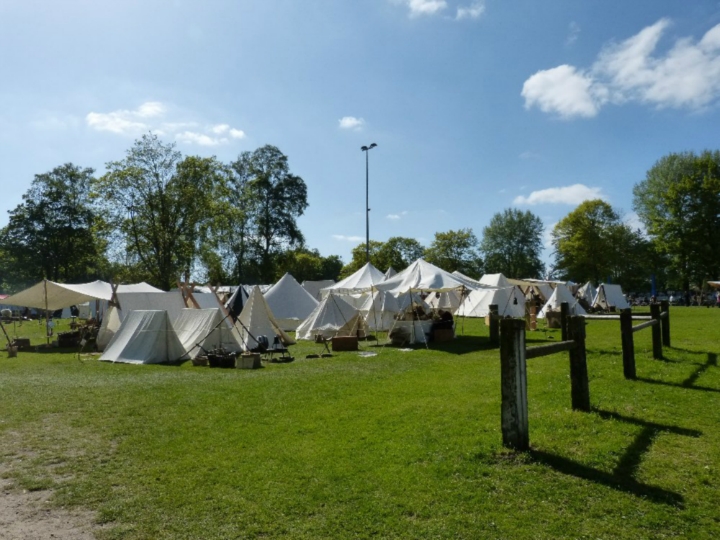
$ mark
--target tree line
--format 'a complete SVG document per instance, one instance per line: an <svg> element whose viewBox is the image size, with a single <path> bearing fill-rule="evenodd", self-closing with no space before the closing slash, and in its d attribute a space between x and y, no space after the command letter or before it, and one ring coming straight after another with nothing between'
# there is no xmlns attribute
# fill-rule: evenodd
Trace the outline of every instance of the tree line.
<svg viewBox="0 0 720 540"><path fill-rule="evenodd" d="M300 280L342 279L366 263L366 244L356 246L347 265L336 255L325 256L307 246L297 221L309 205L306 182L290 171L287 157L271 144L239 155L236 160L225 164L212 157L186 156L151 133L136 140L123 159L106 164L106 173L96 178L94 170L69 163L35 176L20 205L9 212L9 223L0 230L0 291L12 292L45 278L66 283L99 279L127 282L146 281L167 291L179 279L228 284L273 283L287 271ZM650 275L655 275L661 287L687 290L720 273L720 252L717 239L720 231L720 152L670 154L660 159L634 188L633 205L647 232L632 228L618 211L603 200L585 201L558 222L551 232L553 259L548 269L542 261L544 230L542 220L532 212L511 208L494 214L478 239L471 228L437 232L428 247L406 236L370 242L370 260L376 268L401 270L420 257L447 270L457 270L475 279L485 273L502 273L510 277L570 279L579 282L613 281L630 290L648 290Z"/></svg>

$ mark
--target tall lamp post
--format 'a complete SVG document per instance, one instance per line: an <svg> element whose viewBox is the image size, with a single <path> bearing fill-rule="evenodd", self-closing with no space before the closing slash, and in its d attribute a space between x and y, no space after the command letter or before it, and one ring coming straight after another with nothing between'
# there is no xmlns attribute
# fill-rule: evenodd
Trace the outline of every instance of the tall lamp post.
<svg viewBox="0 0 720 540"><path fill-rule="evenodd" d="M377 147L377 143L373 143L368 146L362 146L361 151L365 152L366 156L366 262L370 263L369 246L369 210L370 212L369 203L369 165L368 154L371 149Z"/></svg>

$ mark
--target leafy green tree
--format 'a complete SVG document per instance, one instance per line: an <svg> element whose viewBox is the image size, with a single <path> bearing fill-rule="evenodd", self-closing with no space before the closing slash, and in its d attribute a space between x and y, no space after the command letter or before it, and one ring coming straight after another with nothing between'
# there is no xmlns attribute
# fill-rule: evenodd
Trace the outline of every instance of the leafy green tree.
<svg viewBox="0 0 720 540"><path fill-rule="evenodd" d="M224 183L220 164L213 158L183 157L173 144L163 144L156 135L149 134L136 141L123 160L107 163L108 172L94 183L93 189L98 205L109 224L116 232L117 245L124 249L126 262L131 265L137 265L149 276L152 283L166 290L172 287L178 277L189 278L201 244L211 222L215 217L218 185Z"/></svg>
<svg viewBox="0 0 720 540"><path fill-rule="evenodd" d="M471 228L441 233L436 233L433 242L425 251L425 260L449 272L457 270L471 277L478 277L482 272L482 260L478 250L479 242Z"/></svg>
<svg viewBox="0 0 720 540"><path fill-rule="evenodd" d="M275 264L276 272L274 281L279 280L287 271L300 283L307 280L313 281L329 279L336 280L342 266L342 262L338 256L332 255L328 257L324 257L316 250L312 250L304 248L299 248L292 250L287 250L278 256Z"/></svg>
<svg viewBox="0 0 720 540"><path fill-rule="evenodd" d="M515 278L541 278L545 267L541 260L543 231L544 227L541 219L530 211L523 211L516 209L506 209L501 213L497 213L492 217L488 226L483 229L483 238L479 248L484 258L485 273L502 273L507 276Z"/></svg>
<svg viewBox="0 0 720 540"><path fill-rule="evenodd" d="M423 256L424 252L423 246L415 239L403 237L392 237L385 242L371 240L369 248L370 261L375 267L384 272L391 266L398 272L403 270L414 261ZM339 277L343 278L348 276L360 269L366 264L366 244L362 242L351 251L351 261L343 267Z"/></svg>
<svg viewBox="0 0 720 540"><path fill-rule="evenodd" d="M555 251L555 273L557 277L582 282L589 280L598 283L608 279L627 287L620 279L646 280L650 277L642 260L646 254L644 241L639 231L634 231L622 221L619 214L607 202L598 199L583 202L556 225L552 233L552 240Z"/></svg>
<svg viewBox="0 0 720 540"><path fill-rule="evenodd" d="M69 163L58 167L47 173L36 175L29 189L23 196L23 202L11 211L8 225L0 231L0 248L4 256L4 280L20 285L26 285L46 277L51 280L69 282L86 281L99 277L103 263L104 242L95 232L96 220L89 197L89 193L94 171L90 168L83 168Z"/></svg>
<svg viewBox="0 0 720 540"><path fill-rule="evenodd" d="M657 247L658 251L668 257L672 276L676 276L682 289L688 290L691 284L700 285L707 279L717 279L720 275L720 251L717 246L720 235L720 151L706 151L698 155L691 152L669 154L662 158L647 172L646 179L634 186L634 208Z"/></svg>

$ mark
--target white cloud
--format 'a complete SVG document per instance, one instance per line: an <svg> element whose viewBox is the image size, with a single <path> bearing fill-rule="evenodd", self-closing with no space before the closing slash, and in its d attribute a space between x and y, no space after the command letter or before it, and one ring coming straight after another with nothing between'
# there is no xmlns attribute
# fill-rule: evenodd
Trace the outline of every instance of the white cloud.
<svg viewBox="0 0 720 540"><path fill-rule="evenodd" d="M570 46L574 44L577 40L580 34L581 30L579 25L573 20L569 25L568 31L568 35L566 41L566 46Z"/></svg>
<svg viewBox="0 0 720 540"><path fill-rule="evenodd" d="M525 109L535 106L544 112L555 113L564 118L579 117L593 117L599 112L599 106L593 95L593 80L589 75L577 71L575 67L567 65L562 65L555 68L539 71L525 81L521 94L525 99Z"/></svg>
<svg viewBox="0 0 720 540"><path fill-rule="evenodd" d="M720 99L720 24L713 27L697 42L691 37L679 38L665 53L655 55L660 40L671 23L669 19L662 19L628 39L605 46L590 69L583 70L567 65L540 71L528 78L523 87L522 95L527 109L536 106L544 112L557 114L563 118L595 116L606 103L622 104L632 102L654 105L658 108L684 108L696 110L712 105Z"/></svg>
<svg viewBox="0 0 720 540"><path fill-rule="evenodd" d="M364 237L356 236L350 236L335 234L334 233L331 237L337 240L352 242L360 242L365 240L365 238Z"/></svg>
<svg viewBox="0 0 720 540"><path fill-rule="evenodd" d="M543 231L543 244L546 249L550 249L553 247L552 240L552 233L554 229L558 222L557 221L549 225L545 224Z"/></svg>
<svg viewBox="0 0 720 540"><path fill-rule="evenodd" d="M118 110L107 113L89 112L85 118L87 126L97 131L104 131L127 136L137 136L145 132L152 131L162 136L170 136L182 143L206 146L215 146L229 143L233 139L241 139L245 137L245 133L241 130L232 127L226 123L215 124L203 127L196 121L170 121L166 119L168 115L168 107L160 102L151 101L142 104L135 110Z"/></svg>
<svg viewBox="0 0 720 540"><path fill-rule="evenodd" d="M339 127L342 129L357 130L361 129L365 122L363 118L358 118L351 116L347 116L339 119Z"/></svg>
<svg viewBox="0 0 720 540"><path fill-rule="evenodd" d="M397 214L389 214L385 217L390 220L400 220L401 218L401 216Z"/></svg>
<svg viewBox="0 0 720 540"><path fill-rule="evenodd" d="M635 212L631 212L625 216L624 220L626 225L630 226L634 230L640 230L645 236L647 233L644 223L640 219L639 215Z"/></svg>
<svg viewBox="0 0 720 540"><path fill-rule="evenodd" d="M484 0L474 0L470 5L466 6L458 6L456 14L456 20L469 19L477 19L484 13L485 9L485 4Z"/></svg>
<svg viewBox="0 0 720 540"><path fill-rule="evenodd" d="M514 204L519 205L558 204L577 205L586 200L601 199L605 200L606 198L602 192L601 188L584 186L584 184L575 184L570 186L550 188L531 192L529 196L519 196L514 199Z"/></svg>
<svg viewBox="0 0 720 540"><path fill-rule="evenodd" d="M447 6L446 0L405 0L410 11L410 16L413 17L424 15L433 15L445 9Z"/></svg>

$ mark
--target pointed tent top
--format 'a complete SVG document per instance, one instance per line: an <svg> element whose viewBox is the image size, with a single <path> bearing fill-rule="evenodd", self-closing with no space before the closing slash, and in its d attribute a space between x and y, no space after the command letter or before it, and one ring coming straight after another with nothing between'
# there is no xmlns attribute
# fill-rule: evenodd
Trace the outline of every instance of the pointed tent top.
<svg viewBox="0 0 720 540"><path fill-rule="evenodd" d="M278 319L296 319L303 320L313 311L319 302L299 284L291 274L287 273L263 295L274 316Z"/></svg>
<svg viewBox="0 0 720 540"><path fill-rule="evenodd" d="M397 272L391 265L385 273L385 278L388 279L396 275L398 273Z"/></svg>
<svg viewBox="0 0 720 540"><path fill-rule="evenodd" d="M311 340L318 334L328 337L339 335L357 335L358 331L365 333L366 325L358 310L353 307L339 296L331 291L301 325L296 329L296 339Z"/></svg>
<svg viewBox="0 0 720 540"><path fill-rule="evenodd" d="M585 310L573 296L569 289L564 284L558 284L538 315L538 318L545 318L548 311L559 311L563 302L568 302L571 315L585 315L587 314Z"/></svg>
<svg viewBox="0 0 720 540"><path fill-rule="evenodd" d="M235 329L239 332L239 338L245 349L248 350L254 349L258 344L256 338L261 335L267 336L271 343L275 335L279 336L284 345L296 344L294 340L281 329L261 292L260 286L255 285L252 290L235 325Z"/></svg>
<svg viewBox="0 0 720 540"><path fill-rule="evenodd" d="M495 287L500 287L504 288L512 285L508 279L501 273L495 274L486 274L482 276L479 282L484 285L487 285Z"/></svg>
<svg viewBox="0 0 720 540"><path fill-rule="evenodd" d="M424 291L445 291L464 288L468 286L448 272L420 258L414 262L404 270L400 272L390 279L374 286L379 290L385 290L397 295L411 290Z"/></svg>
<svg viewBox="0 0 720 540"><path fill-rule="evenodd" d="M361 268L346 278L335 284L329 287L322 289L322 295L331 292L338 294L359 293L367 291L376 284L384 282L386 278L384 274L369 262Z"/></svg>

